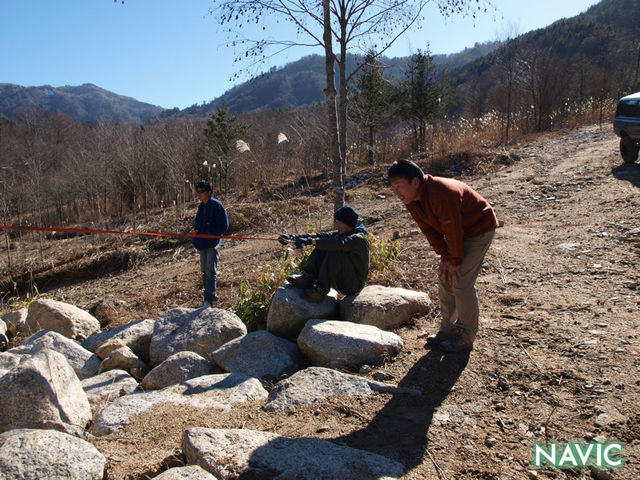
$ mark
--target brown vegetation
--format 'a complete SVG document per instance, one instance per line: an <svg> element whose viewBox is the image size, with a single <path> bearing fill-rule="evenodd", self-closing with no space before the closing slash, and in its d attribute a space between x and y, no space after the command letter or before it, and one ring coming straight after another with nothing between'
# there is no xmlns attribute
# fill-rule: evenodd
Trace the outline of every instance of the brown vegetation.
<svg viewBox="0 0 640 480"><path fill-rule="evenodd" d="M629 232L640 225L640 173L635 165L621 165L612 131L591 126L528 138L508 149L478 148L479 156L469 154L462 178L492 202L505 226L499 230L478 282L481 305L481 332L471 356L442 355L424 350L425 336L437 329L437 309L397 330L405 345L399 356L371 372L384 372L397 384L423 391L420 397L384 394L363 398L334 398L288 413L267 413L258 405L246 406L228 414L172 407L143 414L121 432L94 440L108 459L107 479L142 479L182 461L179 442L184 428L195 425L223 428L252 428L294 437L304 436L329 439L397 459L407 468L403 479L448 479L597 478L598 472L544 469L532 474L531 453L533 441L615 439L625 442L625 467L613 473L613 478L631 480L640 476L639 419L636 400L640 394L638 367L638 236ZM198 306L201 292L196 255L188 243L157 251L140 239L87 237L45 241L45 257L62 259L77 244L112 251L127 249L143 252L134 268L90 278L52 282L40 292L94 311L108 328L142 318L154 318L167 307ZM435 274L437 259L387 185L383 167L369 173L364 182L348 190L348 201L362 213L370 232L383 239L398 237L403 246L391 274L392 285L425 291L436 301ZM230 210L243 209L250 225L241 232L269 236L285 230L326 229L330 226L331 208L323 198L293 195L285 200L259 200L257 191L250 199L223 198ZM223 248L220 266L220 292L223 307L234 303L240 280L254 282L280 260L281 249L276 242L226 241ZM25 235L20 248L37 253L38 239ZM154 215L160 229L163 217Z"/></svg>

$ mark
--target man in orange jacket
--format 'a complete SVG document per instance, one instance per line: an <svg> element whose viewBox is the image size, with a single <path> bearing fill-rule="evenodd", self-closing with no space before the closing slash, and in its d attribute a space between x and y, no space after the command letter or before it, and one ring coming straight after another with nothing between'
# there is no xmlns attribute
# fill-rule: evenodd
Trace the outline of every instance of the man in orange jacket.
<svg viewBox="0 0 640 480"><path fill-rule="evenodd" d="M427 175L414 163L408 160L401 160L393 163L388 169L388 177L396 195L404 204L436 253L440 255L439 278L439 289L441 324L438 333L427 338L427 342L430 346L453 352L471 350L478 330L479 309L475 283L498 223L494 210L489 203L469 186L457 180Z"/></svg>

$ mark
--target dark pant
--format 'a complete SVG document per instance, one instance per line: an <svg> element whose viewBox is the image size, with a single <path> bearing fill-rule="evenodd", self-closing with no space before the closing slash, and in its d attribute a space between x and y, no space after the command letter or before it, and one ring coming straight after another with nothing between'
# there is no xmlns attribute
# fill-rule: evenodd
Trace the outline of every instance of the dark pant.
<svg viewBox="0 0 640 480"><path fill-rule="evenodd" d="M216 293L216 278L217 274L216 272L219 255L219 252L217 248L210 248L199 251L200 257L200 264L204 287L204 300L210 303L218 300Z"/></svg>
<svg viewBox="0 0 640 480"><path fill-rule="evenodd" d="M319 286L324 289L334 288L339 292L345 295L352 295L359 292L363 287L366 279L359 278L348 257L345 252L321 250L315 248L308 259L305 271L315 277Z"/></svg>

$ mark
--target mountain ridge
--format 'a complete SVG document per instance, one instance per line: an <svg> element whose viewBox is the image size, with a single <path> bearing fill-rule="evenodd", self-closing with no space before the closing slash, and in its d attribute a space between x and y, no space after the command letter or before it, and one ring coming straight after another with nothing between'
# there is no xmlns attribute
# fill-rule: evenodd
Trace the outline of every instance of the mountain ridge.
<svg viewBox="0 0 640 480"><path fill-rule="evenodd" d="M640 3L636 0L603 0L575 17L560 19L546 27L527 32L507 41L478 44L454 54L433 56L436 67L447 70L456 81L460 98L484 98L495 93L496 86L500 81L499 67L508 55L508 49L513 46L525 53L539 51L544 55L551 55L568 67L582 64L579 74L586 79L609 72L623 87L611 88L607 95L615 96L634 83L627 50L636 48L635 32L640 31ZM88 122L104 119L126 122L141 122L160 117L209 117L217 108L226 107L233 114L272 108L283 110L311 105L325 100L323 90L325 85L324 60L321 55L308 55L279 68L272 68L260 76L235 86L211 101L181 109L166 109L113 93L91 84L77 86L52 87L48 85L30 88L0 82L0 113L10 119L19 119L24 107L37 107L46 114L59 113L69 115L79 121ZM411 57L382 58L383 63L390 65L387 74L394 80L399 80L406 65ZM348 64L353 72L362 57L350 54ZM635 67L635 82L638 83L639 70Z"/></svg>
<svg viewBox="0 0 640 480"><path fill-rule="evenodd" d="M100 120L114 120L122 122L142 122L158 116L163 112L164 108L141 102L131 97L120 95L90 83L86 83L79 86L68 86L54 87L48 84L44 85L27 87L8 83L0 83L0 112L8 118L15 120L20 118L29 107L35 107L39 109L45 114L61 114L68 115L81 122L90 122Z"/></svg>

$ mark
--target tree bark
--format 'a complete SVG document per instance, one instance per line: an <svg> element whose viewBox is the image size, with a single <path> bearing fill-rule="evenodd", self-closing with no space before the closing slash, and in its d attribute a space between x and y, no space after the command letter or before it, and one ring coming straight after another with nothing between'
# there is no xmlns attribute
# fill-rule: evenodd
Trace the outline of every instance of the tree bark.
<svg viewBox="0 0 640 480"><path fill-rule="evenodd" d="M332 165L332 177L333 187L334 209L336 210L344 205L344 185L342 173L342 158L340 150L338 115L336 102L337 92L335 86L335 57L333 52L330 11L330 0L323 0L324 44L325 51L326 83L325 93L327 100L328 130L329 144L329 153Z"/></svg>
<svg viewBox="0 0 640 480"><path fill-rule="evenodd" d="M344 205L345 195L344 188L344 184L347 177L347 154L348 150L347 139L347 111L348 105L347 82L346 70L347 66L347 54L346 25L341 25L340 54L339 70L340 78L340 88L338 118L340 150L339 148L341 171L341 179L340 188L341 192L340 203L334 203L335 211ZM343 12L340 18L345 18L347 12Z"/></svg>

